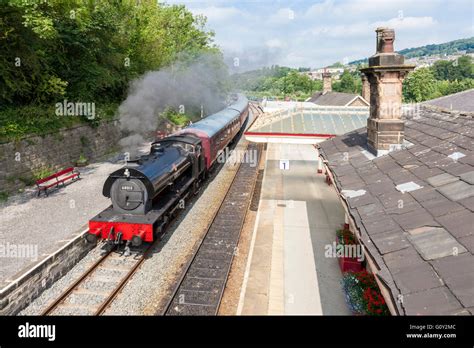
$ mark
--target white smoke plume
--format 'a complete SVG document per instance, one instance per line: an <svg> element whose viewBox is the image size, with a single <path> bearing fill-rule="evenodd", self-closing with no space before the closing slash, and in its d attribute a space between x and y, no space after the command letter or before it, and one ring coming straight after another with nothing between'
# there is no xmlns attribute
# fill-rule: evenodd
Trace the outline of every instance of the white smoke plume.
<svg viewBox="0 0 474 348"><path fill-rule="evenodd" d="M193 115L199 119L202 108L204 115L208 115L223 108L228 72L220 57L214 54L203 54L189 63L179 62L158 71L149 72L132 82L126 100L119 106L119 115L121 128L127 136L120 141L120 145L133 156L136 152L136 148L143 142L147 134L157 129L158 115L168 107L172 107L177 111L181 109L188 115Z"/></svg>

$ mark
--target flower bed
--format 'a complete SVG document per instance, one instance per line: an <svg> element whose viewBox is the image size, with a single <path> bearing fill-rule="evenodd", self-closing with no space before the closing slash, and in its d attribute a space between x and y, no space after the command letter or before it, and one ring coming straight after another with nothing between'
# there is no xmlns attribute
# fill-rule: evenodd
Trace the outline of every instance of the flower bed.
<svg viewBox="0 0 474 348"><path fill-rule="evenodd" d="M337 231L336 246L337 249L345 250L345 248L353 246L359 246L354 234L347 230L343 229ZM350 257L343 255L337 255L340 268L342 272L347 272L349 271L358 272L362 270L362 261L354 257Z"/></svg>
<svg viewBox="0 0 474 348"><path fill-rule="evenodd" d="M389 315L389 311L384 299L380 292L374 276L365 270L358 272L347 272L343 274L342 285L346 295L346 300L353 313L359 315L369 315L378 316Z"/></svg>

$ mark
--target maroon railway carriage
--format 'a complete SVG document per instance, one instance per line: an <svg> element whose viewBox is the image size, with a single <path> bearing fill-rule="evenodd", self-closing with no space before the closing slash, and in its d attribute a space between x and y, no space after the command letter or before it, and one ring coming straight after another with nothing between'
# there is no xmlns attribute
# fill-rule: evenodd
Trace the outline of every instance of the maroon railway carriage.
<svg viewBox="0 0 474 348"><path fill-rule="evenodd" d="M219 153L224 150L235 137L242 128L248 116L248 102L246 98L242 97L229 107L215 114L211 115L200 121L195 123L176 133L173 135L193 135L201 139L203 151L206 161L206 166L208 170L215 161Z"/></svg>

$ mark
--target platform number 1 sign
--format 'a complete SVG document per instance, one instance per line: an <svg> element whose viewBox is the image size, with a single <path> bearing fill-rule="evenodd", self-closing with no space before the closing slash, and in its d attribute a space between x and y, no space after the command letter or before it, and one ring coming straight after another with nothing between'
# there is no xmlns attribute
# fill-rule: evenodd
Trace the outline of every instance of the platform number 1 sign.
<svg viewBox="0 0 474 348"><path fill-rule="evenodd" d="M280 169L283 170L289 170L289 160L280 160Z"/></svg>

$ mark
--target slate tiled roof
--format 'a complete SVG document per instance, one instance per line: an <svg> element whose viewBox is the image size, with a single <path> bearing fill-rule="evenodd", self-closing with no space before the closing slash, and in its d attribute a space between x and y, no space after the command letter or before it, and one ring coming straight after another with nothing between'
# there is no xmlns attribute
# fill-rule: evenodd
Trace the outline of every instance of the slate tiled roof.
<svg viewBox="0 0 474 348"><path fill-rule="evenodd" d="M425 102L425 104L436 106L445 110L449 110L461 112L467 112L474 113L474 89L469 90L465 91L439 98Z"/></svg>
<svg viewBox="0 0 474 348"><path fill-rule="evenodd" d="M359 96L356 94L337 92L331 92L324 93L322 92L317 92L307 101L323 106L346 106L354 99Z"/></svg>
<svg viewBox="0 0 474 348"><path fill-rule="evenodd" d="M376 275L389 289L400 314L474 314L474 118L435 110L422 105L416 117L406 115L405 136L411 146L375 159L366 153L367 136L365 128L320 143L320 152L333 176L338 190L365 190L365 194L352 198L343 197L350 213L360 231L362 242L380 270ZM412 182L422 188L403 193L397 190L397 185Z"/></svg>

